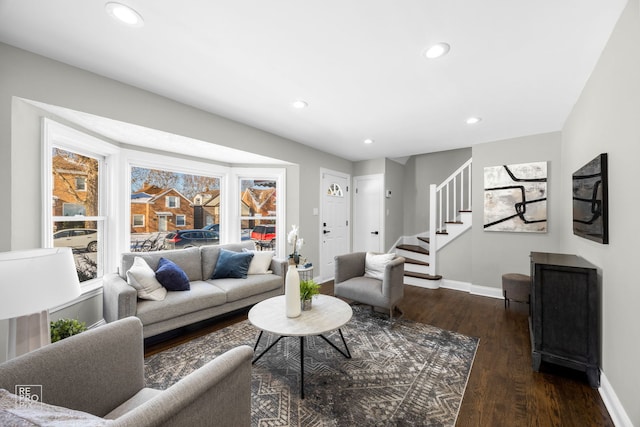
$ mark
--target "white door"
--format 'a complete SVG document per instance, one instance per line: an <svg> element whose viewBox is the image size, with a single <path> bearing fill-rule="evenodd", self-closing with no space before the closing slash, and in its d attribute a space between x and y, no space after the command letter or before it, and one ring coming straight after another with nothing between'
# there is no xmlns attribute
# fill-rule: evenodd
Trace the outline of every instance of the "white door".
<svg viewBox="0 0 640 427"><path fill-rule="evenodd" d="M163 232L167 231L167 217L163 215L159 216L158 217L158 230L159 232Z"/></svg>
<svg viewBox="0 0 640 427"><path fill-rule="evenodd" d="M353 248L354 252L370 251L373 252L384 252L384 195L383 191L384 177L381 173L376 175L359 176L354 178L354 211L353 220L354 224L353 239Z"/></svg>
<svg viewBox="0 0 640 427"><path fill-rule="evenodd" d="M321 169L321 187L320 240L321 244L320 253L320 268L319 275L321 280L328 280L334 277L334 256L349 252L349 209L350 205L349 186L349 175Z"/></svg>

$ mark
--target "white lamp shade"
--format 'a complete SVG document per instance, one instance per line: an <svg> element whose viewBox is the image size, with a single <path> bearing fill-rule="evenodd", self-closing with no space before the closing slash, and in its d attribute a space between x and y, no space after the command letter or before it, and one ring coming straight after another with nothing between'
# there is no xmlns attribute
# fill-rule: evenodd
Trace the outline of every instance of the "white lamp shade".
<svg viewBox="0 0 640 427"><path fill-rule="evenodd" d="M74 259L71 248L50 248L5 252L0 254L0 319L12 318L39 312L68 302L78 297L81 292Z"/></svg>

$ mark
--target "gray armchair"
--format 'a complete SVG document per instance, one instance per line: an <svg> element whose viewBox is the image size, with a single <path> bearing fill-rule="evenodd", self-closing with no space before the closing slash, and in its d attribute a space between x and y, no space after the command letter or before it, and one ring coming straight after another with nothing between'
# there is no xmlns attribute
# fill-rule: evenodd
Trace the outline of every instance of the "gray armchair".
<svg viewBox="0 0 640 427"><path fill-rule="evenodd" d="M84 412L109 420L109 426L249 426L251 417L251 360L254 352L247 346L237 347L217 357L164 391L145 388L142 325L137 317L128 317L68 338L0 364L0 387L13 393L15 385L42 385L43 403Z"/></svg>
<svg viewBox="0 0 640 427"><path fill-rule="evenodd" d="M404 297L404 266L405 258L397 256L385 266L383 281L365 276L365 268L366 252L356 252L335 257L334 295L374 307L388 309L391 318L398 302Z"/></svg>

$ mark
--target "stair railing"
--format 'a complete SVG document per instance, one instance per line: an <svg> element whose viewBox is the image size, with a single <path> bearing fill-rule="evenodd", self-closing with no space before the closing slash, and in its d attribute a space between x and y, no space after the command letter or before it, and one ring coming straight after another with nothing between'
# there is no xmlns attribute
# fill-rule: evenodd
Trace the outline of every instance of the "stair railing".
<svg viewBox="0 0 640 427"><path fill-rule="evenodd" d="M437 234L445 232L447 222L457 221L459 211L471 210L472 202L472 193L471 189L472 179L472 159L469 159L446 179L440 185L430 184L429 220L430 218L429 231L429 270L431 275L436 275Z"/></svg>

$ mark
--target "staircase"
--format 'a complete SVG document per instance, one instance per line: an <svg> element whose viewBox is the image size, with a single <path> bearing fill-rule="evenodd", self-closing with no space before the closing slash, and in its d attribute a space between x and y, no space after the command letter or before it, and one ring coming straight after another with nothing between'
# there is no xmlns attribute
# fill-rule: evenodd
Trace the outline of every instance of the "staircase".
<svg viewBox="0 0 640 427"><path fill-rule="evenodd" d="M472 159L469 159L440 185L430 184L430 218L429 231L415 236L404 236L395 249L396 254L405 258L405 284L432 289L439 289L442 276L436 274L437 251L471 228L472 224L471 201L471 185Z"/></svg>

